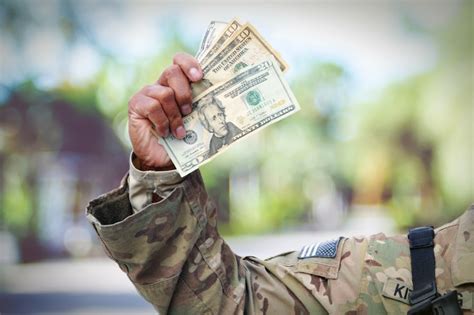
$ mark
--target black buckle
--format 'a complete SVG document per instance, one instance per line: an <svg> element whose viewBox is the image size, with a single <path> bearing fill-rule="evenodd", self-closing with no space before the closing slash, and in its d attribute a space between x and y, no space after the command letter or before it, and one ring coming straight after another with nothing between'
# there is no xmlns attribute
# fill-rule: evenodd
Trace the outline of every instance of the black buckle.
<svg viewBox="0 0 474 315"><path fill-rule="evenodd" d="M457 292L455 289L454 291L450 291L443 295L436 298L431 302L432 306L432 310L433 314L440 315L445 315L443 314L452 315L462 315L462 311L459 302Z"/></svg>
<svg viewBox="0 0 474 315"><path fill-rule="evenodd" d="M408 312L408 315L462 315L462 311L457 296L457 292L456 290L450 291L443 295L442 296L438 295L432 299L423 300L420 302L412 306L411 307Z"/></svg>
<svg viewBox="0 0 474 315"><path fill-rule="evenodd" d="M407 314L410 315L432 315L432 301L431 299L427 299L425 300L421 300L421 302L411 306Z"/></svg>

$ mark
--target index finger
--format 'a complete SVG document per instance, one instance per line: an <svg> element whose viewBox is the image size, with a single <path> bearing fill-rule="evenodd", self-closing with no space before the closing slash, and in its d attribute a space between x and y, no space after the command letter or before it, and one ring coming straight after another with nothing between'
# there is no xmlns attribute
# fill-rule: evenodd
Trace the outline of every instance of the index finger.
<svg viewBox="0 0 474 315"><path fill-rule="evenodd" d="M179 66L191 82L196 82L202 79L203 74L199 63L195 58L188 54L184 53L176 53L173 59L173 63Z"/></svg>

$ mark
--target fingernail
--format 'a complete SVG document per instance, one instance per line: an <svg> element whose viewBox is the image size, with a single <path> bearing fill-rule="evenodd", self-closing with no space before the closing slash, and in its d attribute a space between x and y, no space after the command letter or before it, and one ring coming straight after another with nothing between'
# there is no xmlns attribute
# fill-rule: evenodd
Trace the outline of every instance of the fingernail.
<svg viewBox="0 0 474 315"><path fill-rule="evenodd" d="M190 76L193 81L197 81L201 79L202 75L201 71L200 71L196 68L191 68L189 71Z"/></svg>
<svg viewBox="0 0 474 315"><path fill-rule="evenodd" d="M191 113L192 109L190 105L188 104L184 105L182 107L182 113L185 115L189 115L187 114Z"/></svg>
<svg viewBox="0 0 474 315"><path fill-rule="evenodd" d="M183 129L185 128L181 126L176 129L176 137L179 139L181 139L185 137L186 133L185 129Z"/></svg>

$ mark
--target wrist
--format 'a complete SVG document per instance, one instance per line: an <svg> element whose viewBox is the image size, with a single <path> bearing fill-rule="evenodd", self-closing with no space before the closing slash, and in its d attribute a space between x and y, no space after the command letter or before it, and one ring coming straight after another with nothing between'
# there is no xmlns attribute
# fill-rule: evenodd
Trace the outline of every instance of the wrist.
<svg viewBox="0 0 474 315"><path fill-rule="evenodd" d="M133 155L132 162L136 169L140 170L141 171L166 171L175 170L175 166L174 165L171 161L167 164L158 166L149 164L144 161L134 154Z"/></svg>

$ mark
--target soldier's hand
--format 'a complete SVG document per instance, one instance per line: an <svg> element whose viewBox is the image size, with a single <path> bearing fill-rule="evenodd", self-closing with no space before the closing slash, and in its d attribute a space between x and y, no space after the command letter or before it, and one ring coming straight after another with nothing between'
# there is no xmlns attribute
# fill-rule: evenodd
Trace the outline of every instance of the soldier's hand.
<svg viewBox="0 0 474 315"><path fill-rule="evenodd" d="M202 72L199 64L196 59L186 53L178 53L174 56L172 65L165 69L155 84L145 86L132 97L128 104L129 128L129 134L134 151L139 160L141 170L156 169L172 169L173 165L163 146L159 144L158 139L152 134L152 127L160 137L165 137L172 133L176 138L181 139L185 137L186 132L183 125L182 117L190 113L192 109L192 96L190 82L199 81L202 77Z"/></svg>

